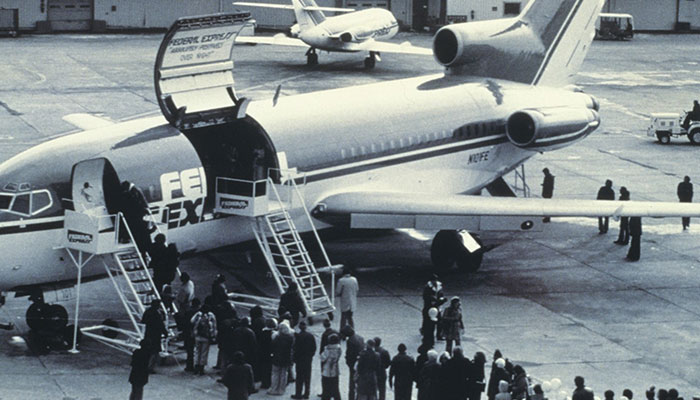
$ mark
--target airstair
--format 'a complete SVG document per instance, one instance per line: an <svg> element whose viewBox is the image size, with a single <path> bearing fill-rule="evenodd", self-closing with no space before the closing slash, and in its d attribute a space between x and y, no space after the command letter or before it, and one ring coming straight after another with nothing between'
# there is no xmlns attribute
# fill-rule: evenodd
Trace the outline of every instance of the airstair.
<svg viewBox="0 0 700 400"><path fill-rule="evenodd" d="M102 324L80 328L82 335L92 338L104 344L129 354L138 347L145 334L145 326L141 321L142 315L154 299L161 299L148 269L147 264L137 246L131 231L123 215L119 213L114 215L66 210L64 226L64 247L78 270L77 294L72 352L77 352L78 325L80 313L80 292L82 280L82 273L85 268L90 268L92 273L99 265L88 265L92 259L98 259L101 263L129 317L131 329L120 328L114 320L105 320ZM171 340L176 337L175 322L172 316L177 310L173 306L172 313L161 303L162 310L168 335L161 342L161 356L173 355ZM119 237L129 237L124 243L120 242Z"/></svg>
<svg viewBox="0 0 700 400"><path fill-rule="evenodd" d="M332 297L328 294L318 272L328 272L332 274L331 291L334 292L334 273L343 266L332 265L313 223L300 189L296 182L298 179L305 187L305 177L287 176L280 185L271 178L255 181L218 177L216 183L216 212L226 214L248 217L253 232L279 290L282 294L293 282L299 288L308 316L317 316L332 312L334 308ZM307 223L323 256L324 267L317 268L302 238L295 222Z"/></svg>

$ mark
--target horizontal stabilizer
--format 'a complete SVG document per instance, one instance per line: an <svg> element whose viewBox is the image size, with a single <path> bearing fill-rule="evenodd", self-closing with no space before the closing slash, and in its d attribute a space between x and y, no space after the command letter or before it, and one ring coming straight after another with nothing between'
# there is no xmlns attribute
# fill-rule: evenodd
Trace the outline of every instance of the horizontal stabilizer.
<svg viewBox="0 0 700 400"><path fill-rule="evenodd" d="M294 6L292 5L277 4L267 3L243 2L234 2L233 5L240 6L270 8L283 9L294 10ZM305 6L301 8L305 11L314 11L337 12L354 12L356 9L346 8L327 7L313 6Z"/></svg>
<svg viewBox="0 0 700 400"><path fill-rule="evenodd" d="M406 41L399 44L387 42L370 40L361 43L360 48L364 51L368 51L403 54L424 55L432 56L433 53L432 49L414 46L410 42Z"/></svg>
<svg viewBox="0 0 700 400"><path fill-rule="evenodd" d="M307 48L310 46L299 39L293 38L288 37L280 33L276 35L271 37L267 36L240 36L236 37L235 41L236 43L259 44L274 45L287 46L302 47Z"/></svg>
<svg viewBox="0 0 700 400"><path fill-rule="evenodd" d="M75 126L80 129L84 130L88 130L100 128L104 127L109 126L115 123L115 122L106 117L96 115L92 114L82 113L75 113L73 114L69 114L62 117L63 120Z"/></svg>

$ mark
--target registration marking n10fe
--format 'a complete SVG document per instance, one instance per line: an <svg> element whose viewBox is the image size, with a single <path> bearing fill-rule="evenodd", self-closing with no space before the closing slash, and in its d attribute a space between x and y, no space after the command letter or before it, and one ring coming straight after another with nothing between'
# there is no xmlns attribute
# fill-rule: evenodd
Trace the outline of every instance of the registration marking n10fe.
<svg viewBox="0 0 700 400"><path fill-rule="evenodd" d="M477 163L488 161L488 155L489 157L490 150L486 150L488 151L483 151L475 153L469 154L468 160L468 164L472 164Z"/></svg>
<svg viewBox="0 0 700 400"><path fill-rule="evenodd" d="M202 220L204 204L207 191L207 185L205 173L202 167L164 173L160 177L160 183L163 200L153 212L162 223L168 223L168 229L180 227L190 224L196 224ZM166 208L168 212L163 212Z"/></svg>

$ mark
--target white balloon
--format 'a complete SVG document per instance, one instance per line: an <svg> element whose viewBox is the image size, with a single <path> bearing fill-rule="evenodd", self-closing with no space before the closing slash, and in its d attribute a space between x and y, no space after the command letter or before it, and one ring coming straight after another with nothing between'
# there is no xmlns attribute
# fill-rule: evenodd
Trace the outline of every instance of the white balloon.
<svg viewBox="0 0 700 400"><path fill-rule="evenodd" d="M602 399L598 396L594 396L594 400L600 400Z"/></svg>
<svg viewBox="0 0 700 400"><path fill-rule="evenodd" d="M552 388L552 386L550 382L548 381L543 381L541 385L542 388L544 392L549 392ZM600 399L595 399L598 400Z"/></svg>
<svg viewBox="0 0 700 400"><path fill-rule="evenodd" d="M567 392L563 390L559 391L559 399L561 400L565 400L567 397Z"/></svg>
<svg viewBox="0 0 700 400"><path fill-rule="evenodd" d="M561 386L561 380L557 378L555 378L551 380L551 386L552 390L558 390Z"/></svg>

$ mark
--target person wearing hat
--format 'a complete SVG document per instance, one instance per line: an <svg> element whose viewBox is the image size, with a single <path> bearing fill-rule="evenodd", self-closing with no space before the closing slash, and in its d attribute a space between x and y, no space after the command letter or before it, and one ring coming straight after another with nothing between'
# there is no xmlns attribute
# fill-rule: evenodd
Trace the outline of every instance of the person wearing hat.
<svg viewBox="0 0 700 400"><path fill-rule="evenodd" d="M431 277L424 287L422 295L424 304L423 303L422 315L423 319L421 327L421 333L423 336L425 342L425 337L429 336L428 341L431 347L434 343L434 335L435 329L437 326L437 335L438 339L442 339L442 327L440 323L441 318L439 308L447 301L443 294L443 286L436 274L432 274ZM430 316L430 309L434 307L437 311L437 320L433 320ZM432 337L433 339L431 343L429 338Z"/></svg>
<svg viewBox="0 0 700 400"><path fill-rule="evenodd" d="M442 320L443 322L446 345L446 352L451 353L454 341L457 346L461 346L461 337L464 327L462 317L462 311L459 297L456 296L451 299L450 304L444 311Z"/></svg>
<svg viewBox="0 0 700 400"><path fill-rule="evenodd" d="M544 175L542 186L542 198L549 199L553 197L554 181L554 176L550 172L548 168L544 168L542 171ZM550 217L546 216L543 218L543 222L546 223L550 222Z"/></svg>

